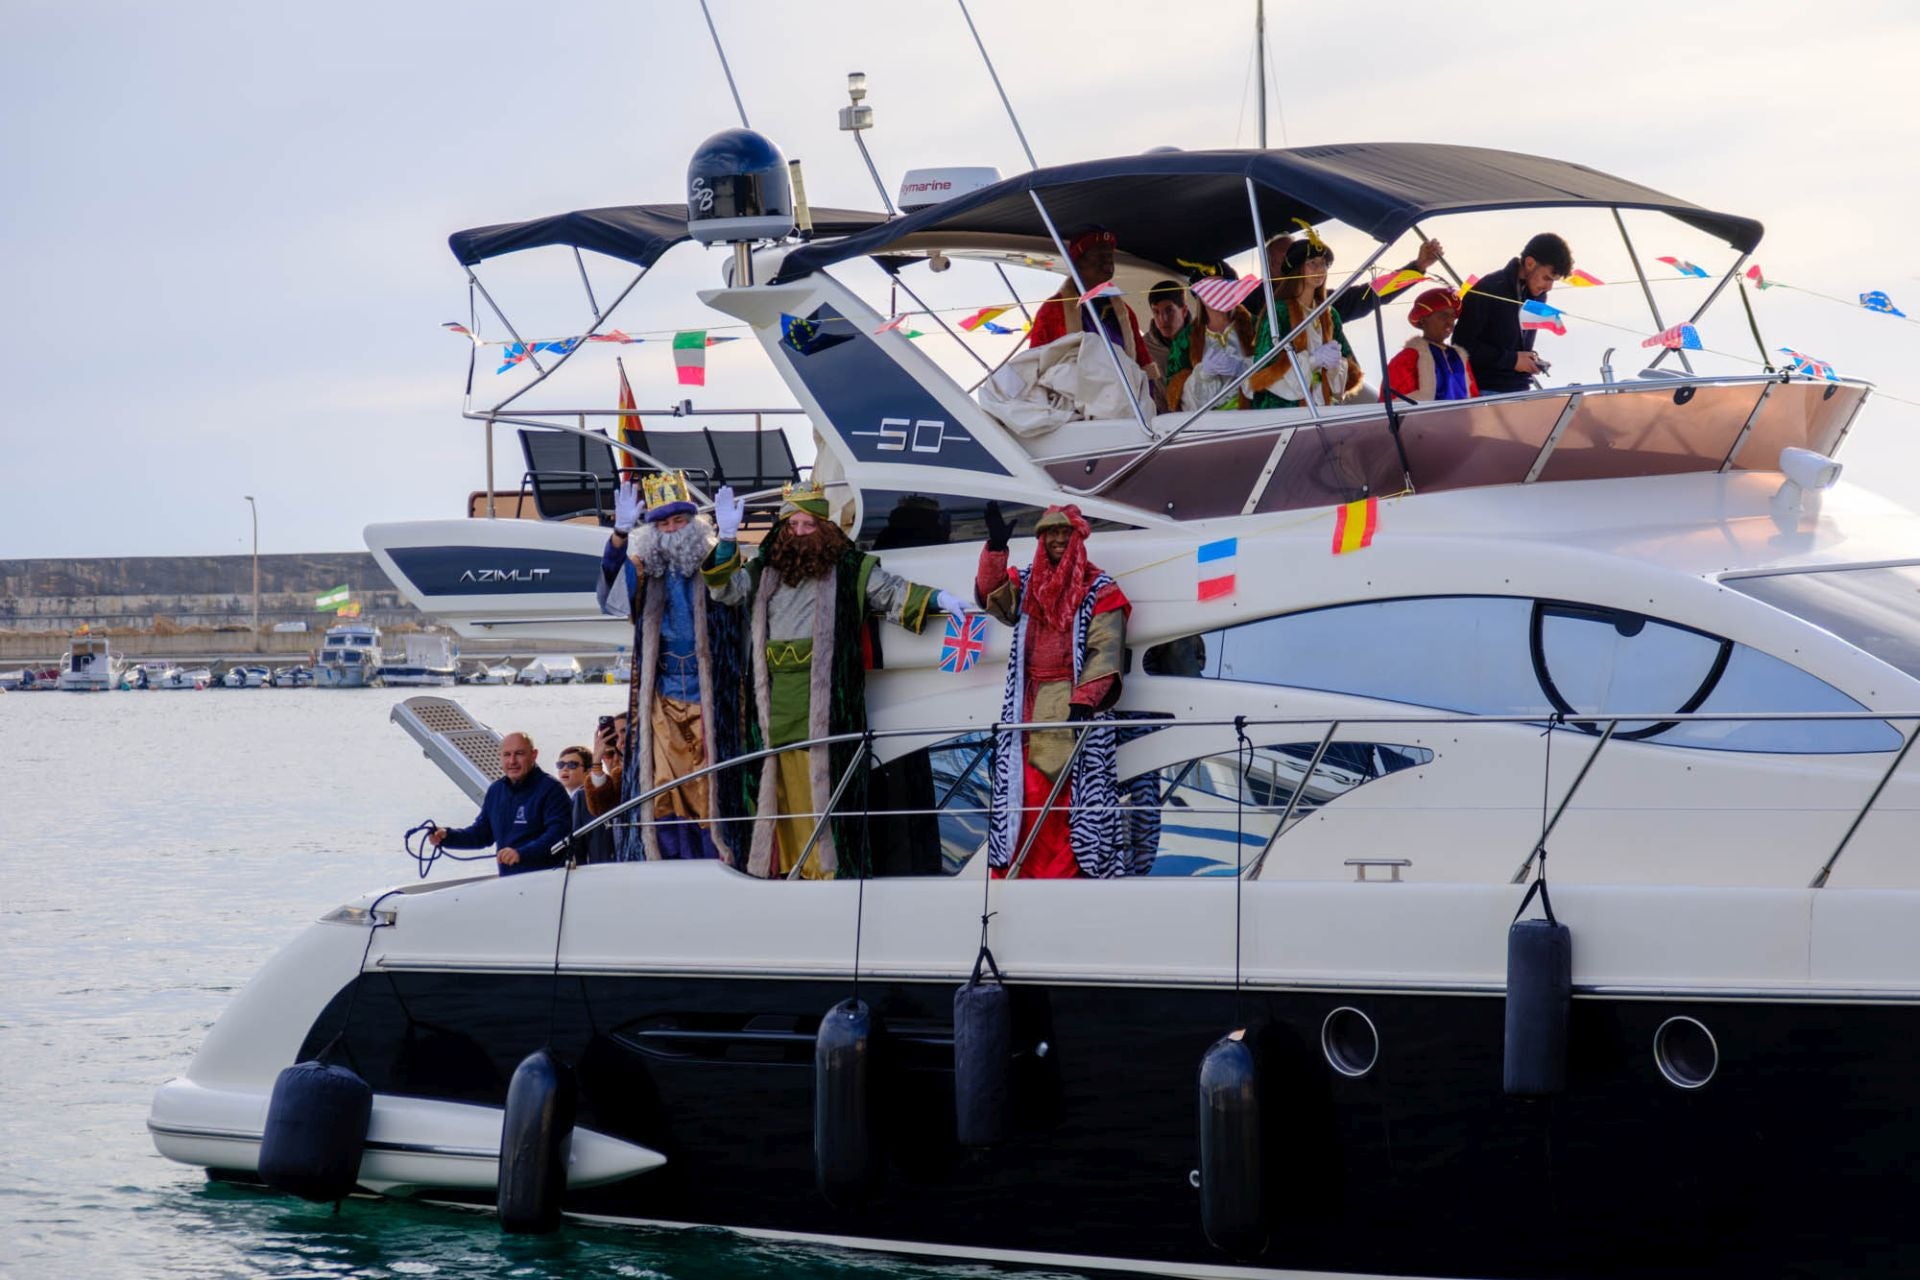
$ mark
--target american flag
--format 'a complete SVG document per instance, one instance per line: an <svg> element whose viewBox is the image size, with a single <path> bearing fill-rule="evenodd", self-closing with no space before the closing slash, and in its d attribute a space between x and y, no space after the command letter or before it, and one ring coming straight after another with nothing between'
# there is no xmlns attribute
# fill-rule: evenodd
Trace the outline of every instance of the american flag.
<svg viewBox="0 0 1920 1280"><path fill-rule="evenodd" d="M1643 341L1642 347L1659 347L1678 350L1702 350L1702 344L1696 329L1692 324L1683 323L1671 327Z"/></svg>
<svg viewBox="0 0 1920 1280"><path fill-rule="evenodd" d="M1191 291L1211 312L1230 313L1246 299L1261 283L1260 277L1247 277L1236 279L1214 277L1199 281L1191 286Z"/></svg>
<svg viewBox="0 0 1920 1280"><path fill-rule="evenodd" d="M969 613L959 617L948 614L938 668L942 672L956 674L966 672L977 664L984 651L987 619L984 614Z"/></svg>

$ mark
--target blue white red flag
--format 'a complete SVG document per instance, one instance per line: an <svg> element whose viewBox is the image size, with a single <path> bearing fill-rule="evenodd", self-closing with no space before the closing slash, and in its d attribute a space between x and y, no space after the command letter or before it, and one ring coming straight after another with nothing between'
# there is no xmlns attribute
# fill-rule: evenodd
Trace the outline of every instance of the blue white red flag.
<svg viewBox="0 0 1920 1280"><path fill-rule="evenodd" d="M1080 302L1084 304L1103 297L1120 295L1122 291L1114 281L1110 280L1094 286L1081 295Z"/></svg>
<svg viewBox="0 0 1920 1280"><path fill-rule="evenodd" d="M1686 260L1668 256L1663 256L1655 259L1672 267L1683 276L1706 278L1709 274L1706 270Z"/></svg>
<svg viewBox="0 0 1920 1280"><path fill-rule="evenodd" d="M978 663L985 649L987 617L983 614L968 613L960 617L948 614L938 668L942 672L956 674L966 672Z"/></svg>
<svg viewBox="0 0 1920 1280"><path fill-rule="evenodd" d="M1523 330L1543 330L1563 337L1567 332L1563 319L1563 313L1547 304L1534 300L1528 300L1521 306L1520 325Z"/></svg>

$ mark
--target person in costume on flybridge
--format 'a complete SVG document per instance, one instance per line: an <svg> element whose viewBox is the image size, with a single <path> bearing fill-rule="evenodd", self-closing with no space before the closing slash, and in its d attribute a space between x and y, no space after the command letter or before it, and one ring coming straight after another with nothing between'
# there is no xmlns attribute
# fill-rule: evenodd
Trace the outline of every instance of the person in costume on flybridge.
<svg viewBox="0 0 1920 1280"><path fill-rule="evenodd" d="M744 626L737 610L711 606L698 574L719 541L712 519L698 515L683 472L645 475L642 486L624 482L616 493L614 529L604 555L598 595L603 612L634 619L633 662L623 768L619 776L587 791L587 808L595 815L608 811L625 796L633 796L742 754ZM641 804L633 822L615 821L615 852L621 861L723 857L737 864L736 847L744 837L744 796L735 770L696 777Z"/></svg>
<svg viewBox="0 0 1920 1280"><path fill-rule="evenodd" d="M751 669L761 740L769 749L833 734L858 733L866 727L864 626L871 614L918 634L933 611L964 615L965 602L950 593L908 581L887 571L876 557L861 552L831 519L823 485L787 485L775 524L752 563L744 561L736 541L745 506L727 486L716 493L714 511L719 541L703 574L714 601L723 606L745 606L749 612ZM756 876L786 875L798 864L815 824L859 746L850 742L789 750L765 759L756 789L756 815L744 869ZM859 823L838 817L823 828L803 867L805 879L860 874ZM856 782L843 797L842 809L858 813L866 790Z"/></svg>
<svg viewBox="0 0 1920 1280"><path fill-rule="evenodd" d="M988 535L977 568L975 595L990 616L1014 628L1000 718L1003 723L1058 721L1079 723L1107 717L1119 697L1130 603L1114 579L1089 561L1085 545L1091 528L1076 505L1050 506L1035 524L1038 547L1029 569L1009 567L1010 525L995 502L985 508ZM1157 821L1142 825L1121 805L1116 766L1117 736L1113 728L1081 730L1087 741L1074 757L1074 733L1062 730L1006 731L994 756L989 856L993 875L1006 875L1071 755L1072 768L1019 869L1020 878L1106 878L1149 873L1157 850Z"/></svg>

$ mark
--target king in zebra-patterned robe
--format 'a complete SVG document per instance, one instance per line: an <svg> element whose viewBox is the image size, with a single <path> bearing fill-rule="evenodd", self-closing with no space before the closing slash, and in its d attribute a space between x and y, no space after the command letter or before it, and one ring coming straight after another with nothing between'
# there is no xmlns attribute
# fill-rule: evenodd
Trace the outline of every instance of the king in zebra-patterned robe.
<svg viewBox="0 0 1920 1280"><path fill-rule="evenodd" d="M1076 506L1050 507L1035 526L1041 544L1029 569L1009 568L1007 542L1011 533L994 506L989 512L990 535L977 567L976 596L989 615L1014 628L1000 719L1005 723L1108 720L1119 697L1129 602L1115 581L1087 560L1085 542L1090 528ZM994 875L1005 875L1031 834L1032 844L1017 874L1029 878L1111 877L1144 873L1151 867L1154 846L1140 847L1118 792L1115 730L1096 727L1085 731L1086 743L1075 757L1073 733L1064 730L1002 731L995 755L989 853ZM1070 774L1035 836L1032 825L1071 757Z"/></svg>

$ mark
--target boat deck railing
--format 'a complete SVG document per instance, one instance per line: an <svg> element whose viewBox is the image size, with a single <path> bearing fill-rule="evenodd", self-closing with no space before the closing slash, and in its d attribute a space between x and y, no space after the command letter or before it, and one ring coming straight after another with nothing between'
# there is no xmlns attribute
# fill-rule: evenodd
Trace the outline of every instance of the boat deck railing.
<svg viewBox="0 0 1920 1280"><path fill-rule="evenodd" d="M1596 715L1436 713L1287 717L1181 718L1121 716L1077 722L1001 722L863 731L822 736L745 753L645 790L577 828L555 851L577 859L587 835L609 824L644 827L641 805L691 782L708 778L710 795L720 776L793 750L853 745L823 809L779 814L780 819L812 819L809 838L786 878L801 878L830 821L917 817L976 819L983 828L1004 814L1002 805L952 803L999 751L1019 751L1022 734L1041 731L1073 734L1075 743L1042 805L1020 804L1022 837L1005 870L1006 879L1019 879L1047 816L1089 809L1061 797L1073 763L1094 733L1111 733L1120 745L1160 731L1218 730L1214 749L1195 749L1170 781L1157 769L1140 775L1156 788L1151 804L1126 795L1118 807L1125 818L1146 818L1157 843L1164 814L1220 819L1222 839L1231 836L1235 856L1217 871L1256 879L1280 841L1304 817L1366 782L1426 762L1412 761L1338 785L1356 775L1328 759L1343 731L1392 727L1407 729L1508 726L1539 728L1549 780L1553 742L1563 734L1591 744L1557 803L1543 791L1541 830L1513 871L1510 882L1518 885L1543 872L1545 850L1607 747L1630 725L1627 739L1688 724L1804 724L1858 722L1908 726L1897 748L1847 753L1842 758L1886 754L1889 761L1873 778L1808 883L1822 889L1920 737L1920 712L1834 711L1828 712L1608 712ZM934 785L939 794L933 807L870 808L847 803L857 781L879 762L881 743L961 744L968 760ZM1231 797L1213 792L1208 778L1197 793L1215 794L1220 804L1170 803L1175 787L1198 766L1231 753L1235 774ZM1248 815L1275 819L1254 855L1248 857ZM1311 730L1306 737L1275 746L1274 731ZM1347 860L1364 880L1369 867L1393 862L1365 858ZM959 854L961 864L980 852L984 834ZM1255 776L1255 756L1267 752L1265 775ZM750 828L756 817L713 818ZM1372 749L1381 745L1371 737L1354 742ZM851 875L867 871L855 858ZM1430 761L1426 748L1410 748ZM1323 796L1311 795L1317 781Z"/></svg>

